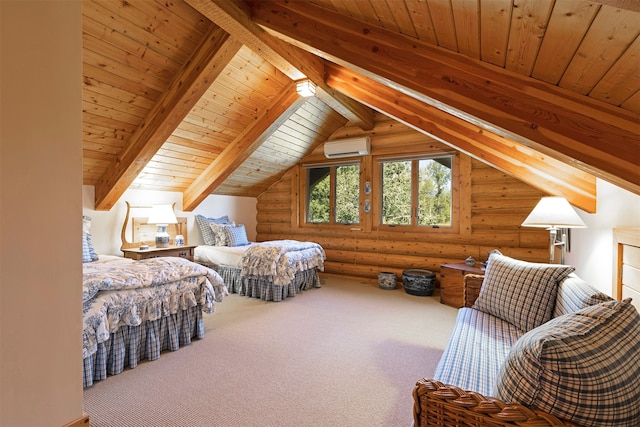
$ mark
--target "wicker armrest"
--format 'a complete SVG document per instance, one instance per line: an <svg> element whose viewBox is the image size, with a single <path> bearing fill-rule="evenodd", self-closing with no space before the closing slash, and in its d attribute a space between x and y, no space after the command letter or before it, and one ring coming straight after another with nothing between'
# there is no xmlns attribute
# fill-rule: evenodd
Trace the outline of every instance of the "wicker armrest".
<svg viewBox="0 0 640 427"><path fill-rule="evenodd" d="M440 427L481 427L490 426L494 427L511 426L562 427L580 427L573 423L561 420L551 414L535 409L530 409L522 405L514 403L508 404L498 399L490 397L485 397L478 393L470 391L464 391L459 388L444 384L438 381L425 378L417 382L413 392L414 400L414 427L421 427L433 426Z"/></svg>
<svg viewBox="0 0 640 427"><path fill-rule="evenodd" d="M478 296L484 279L484 275L474 274L466 274L464 277L463 295L463 299L464 307L471 307L474 303Z"/></svg>

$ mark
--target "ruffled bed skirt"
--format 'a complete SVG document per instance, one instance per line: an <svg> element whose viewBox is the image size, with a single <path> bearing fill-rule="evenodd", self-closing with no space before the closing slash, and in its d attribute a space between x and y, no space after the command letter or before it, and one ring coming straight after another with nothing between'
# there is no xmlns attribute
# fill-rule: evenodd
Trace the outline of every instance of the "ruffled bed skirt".
<svg viewBox="0 0 640 427"><path fill-rule="evenodd" d="M148 320L137 326L122 326L115 332L111 333L109 339L97 345L97 352L83 360L83 384L84 388L92 386L95 381L104 380L107 376L120 374L126 367L135 368L140 360L146 359L150 361L158 359L163 350L177 351L181 346L190 344L192 338L196 337L200 339L204 337L204 324L201 303L156 320Z"/></svg>
<svg viewBox="0 0 640 427"><path fill-rule="evenodd" d="M241 274L242 269L228 266L218 265L206 265L219 273L230 292L261 299L267 301L273 301L277 302L293 296L302 291L313 287L320 288L321 284L318 274L318 270L314 268L302 271L296 273L293 281L286 285L282 286L273 284L272 278L256 277L242 277Z"/></svg>

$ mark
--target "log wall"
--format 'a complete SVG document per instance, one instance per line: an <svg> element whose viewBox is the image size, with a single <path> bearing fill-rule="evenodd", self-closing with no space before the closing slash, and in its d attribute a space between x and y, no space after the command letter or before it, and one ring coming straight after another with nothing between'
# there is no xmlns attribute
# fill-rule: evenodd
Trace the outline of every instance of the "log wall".
<svg viewBox="0 0 640 427"><path fill-rule="evenodd" d="M418 231L401 227L377 227L377 213L363 214L366 218L361 227L345 226L306 226L299 220L300 168L293 168L258 198L257 209L257 241L287 238L320 242L326 252L325 273L376 283L379 271L393 271L400 277L404 269L421 268L438 272L441 264L461 262L470 255L479 261L486 260L488 251L496 248L506 255L534 262L548 262L548 230L533 228L526 228L519 226L544 194L528 185L460 152L456 152L454 173L458 182L454 192L454 215L457 219L457 225L453 230L424 228ZM371 135L372 153L364 158L361 169L364 180L371 180L373 187L373 211L377 205L376 193L377 183L374 159L378 156L387 156L395 154L421 154L451 152L451 148L382 115L377 115L374 130L365 133L356 128L346 126L335 133L331 139L364 135ZM302 163L315 163L326 161L320 146Z"/></svg>

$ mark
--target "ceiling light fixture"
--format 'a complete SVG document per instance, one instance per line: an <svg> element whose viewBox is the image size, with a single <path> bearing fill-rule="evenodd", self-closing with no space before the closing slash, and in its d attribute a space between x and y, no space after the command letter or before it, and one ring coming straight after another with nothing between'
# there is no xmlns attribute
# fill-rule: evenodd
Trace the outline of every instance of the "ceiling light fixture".
<svg viewBox="0 0 640 427"><path fill-rule="evenodd" d="M315 95L316 90L316 86L313 82L308 79L303 79L295 82L296 84L296 92L300 95L304 97L310 97Z"/></svg>

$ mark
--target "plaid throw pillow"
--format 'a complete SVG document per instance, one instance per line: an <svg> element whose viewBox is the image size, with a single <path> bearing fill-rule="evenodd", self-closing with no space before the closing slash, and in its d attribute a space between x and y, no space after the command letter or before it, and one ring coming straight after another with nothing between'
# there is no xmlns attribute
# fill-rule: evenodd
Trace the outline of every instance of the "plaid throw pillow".
<svg viewBox="0 0 640 427"><path fill-rule="evenodd" d="M98 261L99 257L93 248L91 238L92 240L91 234L89 230L91 225L91 218L87 216L83 216L83 229L82 252L82 262L87 262Z"/></svg>
<svg viewBox="0 0 640 427"><path fill-rule="evenodd" d="M237 226L228 226L224 228L224 231L227 236L227 245L232 247L248 245L249 243L246 233L245 225L241 224Z"/></svg>
<svg viewBox="0 0 640 427"><path fill-rule="evenodd" d="M551 319L553 314L558 286L558 282L574 271L574 267L565 265L532 263L514 259L494 252L489 258L482 287L473 308L477 309L496 316L512 324L524 332L531 330Z"/></svg>
<svg viewBox="0 0 640 427"><path fill-rule="evenodd" d="M205 245L211 245L213 246L218 245L217 241L217 237L210 227L210 224L228 224L230 221L228 216L224 216L219 218L208 218L202 215L198 214L195 217L196 224L197 224L203 238Z"/></svg>
<svg viewBox="0 0 640 427"><path fill-rule="evenodd" d="M629 300L604 302L554 319L522 336L511 350L504 364L496 385L495 396L507 402L513 401L548 412L556 416L586 427L605 426L631 427L637 426L640 419L640 316Z"/></svg>

